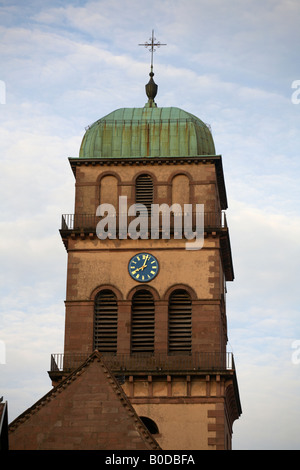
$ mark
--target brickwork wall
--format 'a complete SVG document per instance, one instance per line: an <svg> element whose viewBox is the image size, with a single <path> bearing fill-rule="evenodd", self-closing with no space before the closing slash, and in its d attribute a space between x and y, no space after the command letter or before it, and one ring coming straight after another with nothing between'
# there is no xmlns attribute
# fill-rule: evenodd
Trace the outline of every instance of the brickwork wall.
<svg viewBox="0 0 300 470"><path fill-rule="evenodd" d="M193 300L193 352L204 351L224 350L226 342L221 319L221 298L224 288L222 281L223 276L219 240L216 235L211 234L205 238L204 246L201 250L189 251L185 249L186 239L178 240L99 240L96 235L79 236L68 239L68 261L65 336L65 352L91 353L93 349L93 324L94 318L93 303L94 293L104 285L118 291L119 322L118 329L118 354L126 354L130 352L131 293L137 284L128 274L128 263L131 257L139 251L149 251L159 259L160 273L151 283L143 286L158 294L155 298L155 351L163 353L168 351L168 299L165 293L173 286L188 288L195 293ZM81 166L76 169L76 183L75 206L76 214L95 214L97 206L101 203L116 204L120 195L128 196L128 207L135 202L135 180L141 174L146 173L152 176L154 187L154 202L160 204L165 203L169 205L176 203L204 204L204 211L215 212L220 210L220 205L215 165L208 162L204 164L153 165L142 168L136 165L123 165Z"/></svg>
<svg viewBox="0 0 300 470"><path fill-rule="evenodd" d="M25 412L10 430L9 441L10 450L95 450L99 449L128 450L148 450L155 447L152 437L146 432L129 404L127 399L106 370L95 360L67 382L63 382L35 406Z"/></svg>

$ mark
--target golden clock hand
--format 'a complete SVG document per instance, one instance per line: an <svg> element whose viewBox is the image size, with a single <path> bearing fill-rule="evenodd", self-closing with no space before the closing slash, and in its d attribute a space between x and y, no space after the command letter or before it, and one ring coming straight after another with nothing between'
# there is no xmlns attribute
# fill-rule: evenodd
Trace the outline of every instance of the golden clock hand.
<svg viewBox="0 0 300 470"><path fill-rule="evenodd" d="M136 269L133 272L132 270L132 274L134 274L139 271L142 270L147 267L146 263L147 259L148 261L149 255L146 255L146 257L144 261L144 264L140 267Z"/></svg>
<svg viewBox="0 0 300 470"><path fill-rule="evenodd" d="M147 258L148 260L149 255L146 255L146 256L143 266L139 269L143 269L142 270L147 266L146 264Z"/></svg>
<svg viewBox="0 0 300 470"><path fill-rule="evenodd" d="M144 266L138 267L140 268L134 269L136 270L131 273L134 274L139 271L144 269L146 266L142 265Z"/></svg>

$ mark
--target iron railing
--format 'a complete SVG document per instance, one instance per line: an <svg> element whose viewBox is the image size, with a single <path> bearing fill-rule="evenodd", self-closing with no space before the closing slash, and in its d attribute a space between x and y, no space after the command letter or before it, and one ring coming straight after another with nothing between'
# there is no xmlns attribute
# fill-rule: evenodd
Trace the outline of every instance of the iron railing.
<svg viewBox="0 0 300 470"><path fill-rule="evenodd" d="M201 352L188 355L176 355L158 354L150 355L146 354L124 355L103 355L103 362L114 372L128 372L132 373L137 372L178 372L209 371L213 370L218 371L231 370L235 370L233 354L229 352L222 353L220 352ZM66 354L60 353L51 355L51 362L50 366L51 372L71 372L80 366L88 359L87 355L74 353Z"/></svg>
<svg viewBox="0 0 300 470"><path fill-rule="evenodd" d="M119 214L117 213L113 215L98 216L94 214L63 214L61 228L64 231L95 231L98 224L101 220L105 218L107 223L111 221L118 231L121 226L129 227L130 222L132 221L137 217L143 217L143 214L138 214L135 216L130 216L127 214ZM148 231L155 225L158 225L160 231L169 226L172 232L178 227L182 227L182 231L188 223L185 219L185 214L181 212L179 213L172 213L166 213L165 220L160 212L158 220L147 215L144 215L147 223ZM222 211L220 212L204 212L204 230L218 230L227 228L226 213ZM194 211L189 214L191 221L192 230L195 230L197 221L196 218L196 212Z"/></svg>

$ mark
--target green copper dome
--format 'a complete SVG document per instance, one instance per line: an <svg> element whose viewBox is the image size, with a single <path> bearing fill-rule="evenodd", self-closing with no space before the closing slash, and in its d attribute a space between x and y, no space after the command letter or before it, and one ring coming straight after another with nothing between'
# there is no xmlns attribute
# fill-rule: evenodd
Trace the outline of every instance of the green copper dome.
<svg viewBox="0 0 300 470"><path fill-rule="evenodd" d="M92 124L86 131L82 141L79 157L84 159L99 158L164 157L172 157L179 156L184 157L202 155L215 155L215 149L213 139L209 127L197 117L176 107L162 108L145 106L144 108L123 108L116 110Z"/></svg>

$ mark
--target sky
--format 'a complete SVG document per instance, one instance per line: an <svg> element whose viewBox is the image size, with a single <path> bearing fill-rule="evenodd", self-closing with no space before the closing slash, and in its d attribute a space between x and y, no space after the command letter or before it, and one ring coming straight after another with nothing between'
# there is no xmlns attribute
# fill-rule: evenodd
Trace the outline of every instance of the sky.
<svg viewBox="0 0 300 470"><path fill-rule="evenodd" d="M211 126L217 154L221 153L228 199L227 220L229 225L235 280L227 284L228 350L234 353L243 413L233 427L233 450L300 450L300 314L299 291L300 227L299 203L300 149L300 69L299 65L300 21L300 0L152 0L71 1L67 0L0 1L0 165L0 395L7 401L10 422L52 389L48 373L51 354L63 352L67 254L59 234L61 214L74 212L74 180L68 158L78 156L80 144L87 126L116 109L126 107L143 107L147 100L144 86L149 80L150 56L148 49L137 45L149 40L153 30L158 41L168 44L154 51L154 80L158 84L157 105L162 107L175 106L195 115Z"/></svg>

